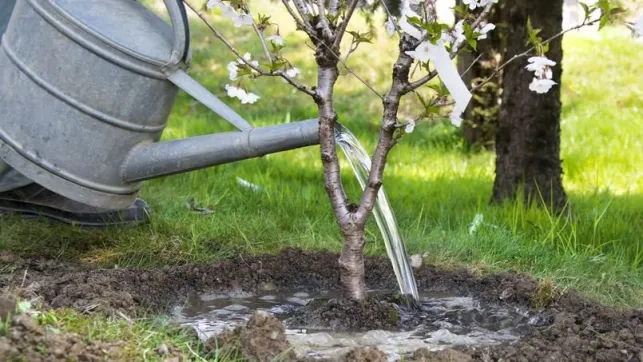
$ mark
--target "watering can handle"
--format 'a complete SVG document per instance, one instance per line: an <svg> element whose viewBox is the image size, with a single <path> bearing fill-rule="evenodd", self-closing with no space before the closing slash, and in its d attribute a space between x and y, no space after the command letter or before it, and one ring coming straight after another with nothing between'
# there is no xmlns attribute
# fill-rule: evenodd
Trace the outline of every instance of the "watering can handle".
<svg viewBox="0 0 643 362"><path fill-rule="evenodd" d="M244 132L253 128L247 121L196 81L181 69L173 69L168 76L168 80L186 92L240 130ZM167 9L173 26L174 34L174 42L171 59L169 65L172 66L177 64L182 61L186 61L189 51L189 25L185 8L181 0L164 0Z"/></svg>
<svg viewBox="0 0 643 362"><path fill-rule="evenodd" d="M173 66L182 61L186 62L188 61L188 57L190 45L190 35L188 19L185 8L181 0L163 0L169 15L174 33L174 43L172 49L172 53L170 58L169 65Z"/></svg>

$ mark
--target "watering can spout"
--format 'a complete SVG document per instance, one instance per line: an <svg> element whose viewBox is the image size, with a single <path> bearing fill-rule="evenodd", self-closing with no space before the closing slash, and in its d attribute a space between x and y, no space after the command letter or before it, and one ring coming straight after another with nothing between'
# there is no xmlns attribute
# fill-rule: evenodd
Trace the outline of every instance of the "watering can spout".
<svg viewBox="0 0 643 362"><path fill-rule="evenodd" d="M122 174L125 182L135 182L204 168L217 165L258 157L268 154L319 144L318 127L318 119L310 120L251 129L240 132L221 133L156 143L143 144L133 149L124 164Z"/></svg>

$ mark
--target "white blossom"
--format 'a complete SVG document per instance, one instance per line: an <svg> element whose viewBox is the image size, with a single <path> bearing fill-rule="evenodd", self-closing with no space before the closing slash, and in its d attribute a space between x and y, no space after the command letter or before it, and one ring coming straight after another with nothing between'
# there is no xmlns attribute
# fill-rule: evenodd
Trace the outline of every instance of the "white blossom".
<svg viewBox="0 0 643 362"><path fill-rule="evenodd" d="M389 17L385 25L386 32L387 32L389 36L393 36L396 31L395 18Z"/></svg>
<svg viewBox="0 0 643 362"><path fill-rule="evenodd" d="M468 5L470 10L474 10L478 7L484 7L491 3L496 3L499 1L497 0L463 0L464 5Z"/></svg>
<svg viewBox="0 0 643 362"><path fill-rule="evenodd" d="M443 32L441 39L444 43L449 43L453 42L455 47L461 42L466 40L464 33L464 22L465 21L461 20L457 22L452 30L448 32Z"/></svg>
<svg viewBox="0 0 643 362"><path fill-rule="evenodd" d="M255 94L246 91L241 88L227 84L226 83L225 88L229 97L238 98L242 104L255 103L260 97Z"/></svg>
<svg viewBox="0 0 643 362"><path fill-rule="evenodd" d="M253 61L251 59L251 54L248 52L246 52L243 56L244 60L254 66L254 67L258 67L259 64L257 60ZM240 64L244 61L240 60L239 60L238 64Z"/></svg>
<svg viewBox="0 0 643 362"><path fill-rule="evenodd" d="M414 59L424 63L430 60L435 58L435 53L437 50L437 46L432 44L429 40L423 42L413 51L406 51L406 54Z"/></svg>
<svg viewBox="0 0 643 362"><path fill-rule="evenodd" d="M488 23L480 29L479 28L476 32L480 33L481 35L478 36L477 40L487 39L487 33L490 31L494 30L496 27L494 24L490 23Z"/></svg>
<svg viewBox="0 0 643 362"><path fill-rule="evenodd" d="M557 63L543 56L539 56L535 57L532 57L528 59L529 64L526 66L526 70L534 72L536 77L541 77L545 75L547 79L551 79L551 71L549 67L557 65L555 64Z"/></svg>
<svg viewBox="0 0 643 362"><path fill-rule="evenodd" d="M275 44L281 46L283 46L285 43L284 39L280 36L280 35L276 34L266 38L267 41L271 41Z"/></svg>
<svg viewBox="0 0 643 362"><path fill-rule="evenodd" d="M298 68L294 67L293 67L289 69L284 73L288 76L288 77L293 78L300 74L300 70Z"/></svg>
<svg viewBox="0 0 643 362"><path fill-rule="evenodd" d="M228 63L227 69L229 73L229 76L230 80L234 80L237 78L238 74L239 67L237 66L242 65L248 63L255 67L258 67L259 65L258 61L252 61L251 58L251 54L247 52L243 55L243 59L238 59L237 62L232 62Z"/></svg>
<svg viewBox="0 0 643 362"><path fill-rule="evenodd" d="M234 80L237 78L238 72L237 63L235 62L230 62L227 67L229 74L229 78L230 80Z"/></svg>
<svg viewBox="0 0 643 362"><path fill-rule="evenodd" d="M478 3L480 7L484 7L488 5L490 3L498 3L498 0L478 0Z"/></svg>
<svg viewBox="0 0 643 362"><path fill-rule="evenodd" d="M246 13L238 15L233 21L236 28L237 27L238 28L244 25L251 25L255 22L250 14L244 14Z"/></svg>
<svg viewBox="0 0 643 362"><path fill-rule="evenodd" d="M208 0L206 6L209 10L214 7L218 8L221 12L223 16L233 21L236 28L240 27L244 25L249 25L253 24L253 19L250 14L242 13L241 14L234 10L233 8L219 0Z"/></svg>
<svg viewBox="0 0 643 362"><path fill-rule="evenodd" d="M534 78L532 82L529 86L530 90L539 94L543 94L548 92L551 88L553 85L557 84L557 83L549 79Z"/></svg>
<svg viewBox="0 0 643 362"><path fill-rule="evenodd" d="M463 0L463 4L468 5L470 10L474 10L478 5L478 0Z"/></svg>

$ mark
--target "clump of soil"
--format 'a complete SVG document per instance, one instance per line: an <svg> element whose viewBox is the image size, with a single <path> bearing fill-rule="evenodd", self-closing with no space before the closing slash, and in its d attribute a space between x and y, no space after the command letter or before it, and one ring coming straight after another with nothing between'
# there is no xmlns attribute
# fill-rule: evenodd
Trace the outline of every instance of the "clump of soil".
<svg viewBox="0 0 643 362"><path fill-rule="evenodd" d="M0 288L28 285L52 307L73 307L85 312L101 311L105 313L122 312L127 314L148 313L164 313L186 299L188 295L239 292L254 293L269 288L307 291L340 289L338 255L330 252L305 252L295 249L287 249L279 254L253 257L242 257L206 265L185 265L152 270L95 269L48 260L3 257L1 261L6 267L0 275ZM643 362L643 310L631 309L617 309L589 300L573 290L551 294L548 289L529 275L508 273L479 277L464 269L446 271L428 265L414 271L419 289L427 293L446 293L475 298L484 303L495 303L509 307L536 308L541 316L528 327L522 339L517 342L481 348L457 348L458 351L478 361L606 361ZM397 284L389 260L384 257L366 257L365 261L367 270L366 283L369 288L384 290L397 290ZM341 309L356 310L349 304L339 304L336 311L327 310L324 320L331 321L342 315ZM381 313L379 322L385 324L391 320L389 313ZM16 331L28 330L18 323ZM32 335L43 338L40 332Z"/></svg>
<svg viewBox="0 0 643 362"><path fill-rule="evenodd" d="M265 362L272 361L277 359L281 361L292 361L296 360L296 356L286 338L285 329L280 320L264 312L254 312L246 326L238 327L231 331L223 333L206 341L206 350L213 354L217 352L227 357L241 357L246 360Z"/></svg>
<svg viewBox="0 0 643 362"><path fill-rule="evenodd" d="M369 298L361 301L349 299L332 299L328 300L319 298L311 301L307 305L293 313L293 315L285 322L289 326L297 327L320 328L327 328L332 330L365 331L377 329L399 329L401 326L401 319L399 310L395 304L373 298Z"/></svg>
<svg viewBox="0 0 643 362"><path fill-rule="evenodd" d="M10 325L6 330L6 334L0 337L0 360L7 361L68 361L72 360L89 361L102 361L109 358L119 359L121 355L118 345L96 342L89 343L74 334L64 333L43 329L31 316L24 314L11 317Z"/></svg>
<svg viewBox="0 0 643 362"><path fill-rule="evenodd" d="M376 347L367 346L367 347L356 348L349 352L345 357L345 362L387 362L388 359L385 353Z"/></svg>
<svg viewBox="0 0 643 362"><path fill-rule="evenodd" d="M411 361L424 362L474 362L473 358L468 354L452 349L447 349L439 351L430 351L427 349L420 349L413 353L410 359Z"/></svg>
<svg viewBox="0 0 643 362"><path fill-rule="evenodd" d="M14 295L8 294L0 294L0 323L10 319L14 315L16 311L17 305L17 299Z"/></svg>

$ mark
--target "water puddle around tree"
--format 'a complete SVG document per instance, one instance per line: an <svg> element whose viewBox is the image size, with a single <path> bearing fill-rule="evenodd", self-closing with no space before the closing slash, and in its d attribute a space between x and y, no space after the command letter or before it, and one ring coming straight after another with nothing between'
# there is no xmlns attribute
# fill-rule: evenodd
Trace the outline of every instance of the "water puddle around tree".
<svg viewBox="0 0 643 362"><path fill-rule="evenodd" d="M342 355L355 347L366 346L376 346L387 354L390 360L399 360L402 356L423 348L438 350L455 346L478 346L518 340L522 331L535 319L524 310L482 304L471 298L439 294L425 295L420 294L419 299L422 311L413 313L414 318L420 317L422 322L419 327L406 331L388 331L380 330L345 332L309 328L308 326L286 325L288 340L299 357L318 358L334 358ZM207 339L225 330L244 325L255 310L262 310L281 318L302 307L313 298L332 298L340 296L331 291L324 291L312 293L292 291L272 291L259 294L206 295L191 297L184 306L174 308L174 316L181 324L194 327L202 339ZM403 320L412 316L402 311L401 316Z"/></svg>
<svg viewBox="0 0 643 362"><path fill-rule="evenodd" d="M418 296L418 291L415 279L409 262L409 258L400 233L391 207L383 187L379 190L375 207L373 213L377 224L380 230L400 288L400 292L404 295L410 295L417 300ZM367 182L371 166L371 160L363 146L355 136L347 129L341 125L337 125L336 132L336 141L346 157L357 178L362 189L364 189Z"/></svg>

